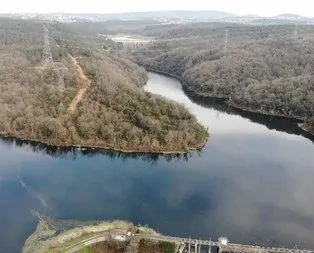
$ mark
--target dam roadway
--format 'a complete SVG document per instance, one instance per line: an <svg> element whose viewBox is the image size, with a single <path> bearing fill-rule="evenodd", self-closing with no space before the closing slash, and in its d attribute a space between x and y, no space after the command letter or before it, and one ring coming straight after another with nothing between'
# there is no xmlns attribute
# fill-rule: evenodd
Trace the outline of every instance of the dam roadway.
<svg viewBox="0 0 314 253"><path fill-rule="evenodd" d="M108 233L104 233L96 236L91 237L84 240L65 251L67 253L74 253L79 251L85 247L90 246L97 243L103 242L108 240L129 241L139 241L142 239L157 241L169 242L174 243L178 245L178 252L181 253L185 252L190 253L213 252L248 253L314 253L314 251L310 250L267 247L239 244L230 243L224 244L221 240L217 242L209 240L205 240L188 238L159 235L140 234L136 234L132 236L118 235L112 235Z"/></svg>

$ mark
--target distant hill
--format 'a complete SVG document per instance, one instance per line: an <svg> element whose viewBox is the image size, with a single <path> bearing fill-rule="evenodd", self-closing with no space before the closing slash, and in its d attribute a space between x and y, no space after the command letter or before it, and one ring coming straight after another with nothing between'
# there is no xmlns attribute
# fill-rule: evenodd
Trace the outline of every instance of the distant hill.
<svg viewBox="0 0 314 253"><path fill-rule="evenodd" d="M251 14L240 16L226 12L211 10L198 11L176 10L171 10L167 11L157 11L141 12L111 13L56 13L42 14L38 13L6 14L0 14L0 17L20 18L27 19L32 19L53 21L57 21L66 23L73 22L91 22L118 21L140 21L145 23L149 20L154 22L171 24L172 23L176 23L215 22L224 22L246 24L262 25L277 24L291 24L295 23L302 24L314 24L314 18L309 18L294 14L283 14L271 17L264 17L253 14Z"/></svg>
<svg viewBox="0 0 314 253"><path fill-rule="evenodd" d="M85 14L84 16L96 17L94 15L101 16L105 19L109 19L114 20L118 19L123 20L132 20L155 19L197 19L214 20L228 18L232 17L236 17L236 15L231 13L210 10L206 11L195 11L175 10L171 10L169 11L162 11L140 12L129 12L125 13L103 14Z"/></svg>
<svg viewBox="0 0 314 253"><path fill-rule="evenodd" d="M276 19L287 19L292 20L309 19L306 17L294 14L280 14L282 15L278 15L271 18Z"/></svg>
<svg viewBox="0 0 314 253"><path fill-rule="evenodd" d="M18 18L29 19L33 19L54 20L68 22L72 22L84 20L97 22L111 20L149 20L155 19L159 20L163 19L172 20L172 19L179 20L177 19L186 20L206 20L210 21L215 20L220 20L226 18L238 17L237 15L230 13L212 10L198 11L172 10L167 11L161 11L139 12L114 13L110 14L102 13L76 13L78 14L70 13L51 13L47 14L35 13L8 14L0 14L0 16L5 17Z"/></svg>
<svg viewBox="0 0 314 253"><path fill-rule="evenodd" d="M241 17L246 18L261 18L263 17L255 14L248 14Z"/></svg>
<svg viewBox="0 0 314 253"><path fill-rule="evenodd" d="M293 24L314 24L314 18L309 18L294 14L283 14L271 17L264 17L252 14L248 14L250 15L238 16L231 17L225 18L223 20L224 22L239 23L243 24L264 25L274 25Z"/></svg>
<svg viewBox="0 0 314 253"><path fill-rule="evenodd" d="M262 24L314 24L314 18L310 18L294 14L282 14L273 17L260 19L256 22L254 23L259 24L259 23Z"/></svg>

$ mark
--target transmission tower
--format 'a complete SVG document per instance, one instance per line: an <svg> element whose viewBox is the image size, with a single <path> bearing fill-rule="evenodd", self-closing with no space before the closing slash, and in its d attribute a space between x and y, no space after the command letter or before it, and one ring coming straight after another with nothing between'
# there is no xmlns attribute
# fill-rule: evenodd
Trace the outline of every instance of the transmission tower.
<svg viewBox="0 0 314 253"><path fill-rule="evenodd" d="M228 47L229 35L229 31L227 28L225 31L225 35L224 50L224 55L228 54L227 53Z"/></svg>
<svg viewBox="0 0 314 253"><path fill-rule="evenodd" d="M49 31L47 27L45 25L44 27L44 41L43 58L43 62L46 63L53 63L53 60L50 48L49 37Z"/></svg>

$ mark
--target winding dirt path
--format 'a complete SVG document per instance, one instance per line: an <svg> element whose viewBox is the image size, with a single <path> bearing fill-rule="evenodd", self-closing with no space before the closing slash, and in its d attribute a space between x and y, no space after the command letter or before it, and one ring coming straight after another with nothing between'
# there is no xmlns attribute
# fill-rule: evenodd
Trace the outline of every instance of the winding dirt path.
<svg viewBox="0 0 314 253"><path fill-rule="evenodd" d="M84 95L91 84L91 82L85 74L83 69L82 68L79 64L77 60L77 59L70 55L68 56L72 59L73 63L75 66L79 75L81 84L81 87L77 94L73 99L70 104L68 110L71 114L76 110L77 106L77 104L81 101L84 96Z"/></svg>

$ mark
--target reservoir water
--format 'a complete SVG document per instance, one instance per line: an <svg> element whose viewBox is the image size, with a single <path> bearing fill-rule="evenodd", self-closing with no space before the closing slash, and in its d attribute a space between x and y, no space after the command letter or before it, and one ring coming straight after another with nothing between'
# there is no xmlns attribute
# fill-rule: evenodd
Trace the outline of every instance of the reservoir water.
<svg viewBox="0 0 314 253"><path fill-rule="evenodd" d="M0 225L2 229L0 233L1 252L20 252L24 241L35 228L37 222L32 213L37 212L59 219L92 220L103 220L122 219L150 226L167 235L217 239L220 235L227 236L232 242L314 249L314 145L312 141L303 137L281 131L271 130L262 124L253 122L239 115L234 115L209 107L205 107L192 102L184 93L178 81L159 75L150 73L148 83L145 89L150 92L162 95L184 104L210 131L211 137L202 151L179 157L148 155L124 155L119 153L76 150L62 150L40 145L6 139L0 140Z"/></svg>

